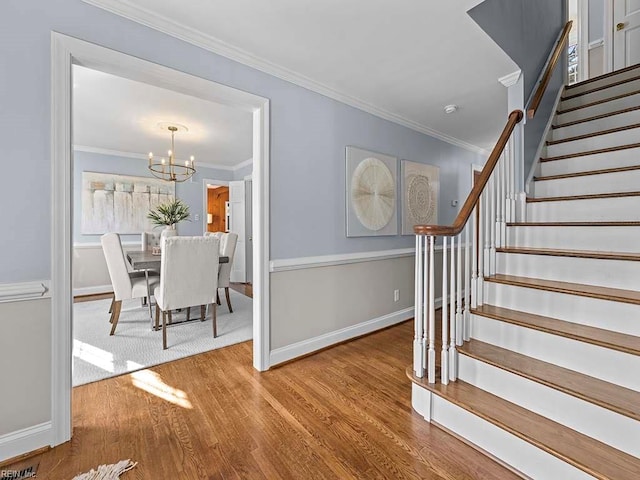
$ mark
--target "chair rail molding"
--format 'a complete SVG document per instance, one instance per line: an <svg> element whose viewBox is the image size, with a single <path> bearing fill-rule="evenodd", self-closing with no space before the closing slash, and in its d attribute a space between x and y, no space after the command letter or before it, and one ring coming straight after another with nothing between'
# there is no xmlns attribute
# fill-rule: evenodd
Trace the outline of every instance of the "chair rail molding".
<svg viewBox="0 0 640 480"><path fill-rule="evenodd" d="M50 298L50 281L48 280L41 281L14 283L0 284L0 303L31 300L46 298Z"/></svg>
<svg viewBox="0 0 640 480"><path fill-rule="evenodd" d="M131 0L81 0L86 3L146 26L232 60L315 92L364 111L378 117L431 136L448 143L482 155L487 155L489 152L479 147L450 136L353 96L337 90L329 86L281 66L258 57L246 51L233 46L214 37L205 34L173 20L136 5Z"/></svg>

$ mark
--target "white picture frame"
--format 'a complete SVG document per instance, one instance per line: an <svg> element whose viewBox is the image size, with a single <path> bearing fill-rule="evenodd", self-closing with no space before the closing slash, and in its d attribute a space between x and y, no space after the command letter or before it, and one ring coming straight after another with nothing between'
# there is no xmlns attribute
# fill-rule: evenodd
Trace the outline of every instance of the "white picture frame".
<svg viewBox="0 0 640 480"><path fill-rule="evenodd" d="M345 154L346 160L346 180L345 184L346 214L346 237L383 236L392 236L398 234L397 158L392 156L352 146L347 146Z"/></svg>
<svg viewBox="0 0 640 480"><path fill-rule="evenodd" d="M401 177L402 207L401 211L402 227L402 235L414 235L414 225L427 224L437 224L438 216L440 185L439 178L439 167L407 160L401 160Z"/></svg>

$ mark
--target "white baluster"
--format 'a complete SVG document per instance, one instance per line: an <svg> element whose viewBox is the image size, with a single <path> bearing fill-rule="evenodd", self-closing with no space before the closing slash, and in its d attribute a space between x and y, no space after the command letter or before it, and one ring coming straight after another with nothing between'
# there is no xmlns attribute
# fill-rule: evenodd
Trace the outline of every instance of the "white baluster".
<svg viewBox="0 0 640 480"><path fill-rule="evenodd" d="M456 345L463 345L463 329L462 324L463 320L462 293L463 284L462 277L462 236L458 234L457 263L457 269L456 282L457 286L456 313Z"/></svg>
<svg viewBox="0 0 640 480"><path fill-rule="evenodd" d="M442 273L442 308L441 312L442 328L442 340L441 363L441 381L444 385L449 383L449 364L448 341L449 326L448 323L448 278L447 274L448 270L447 257L447 237L443 236L443 250Z"/></svg>
<svg viewBox="0 0 640 480"><path fill-rule="evenodd" d="M506 235L506 225L507 221L506 212L506 191L507 187L506 166L507 160L505 151L503 151L498 164L500 171L501 185L499 201L501 210L500 221L500 247L506 247L507 242Z"/></svg>
<svg viewBox="0 0 640 480"><path fill-rule="evenodd" d="M501 163L501 156L498 161L494 170L495 191L496 203L496 226L495 243L495 247L498 248L502 246L501 230L502 218L502 202L501 198L502 186L502 181L503 181L500 167Z"/></svg>
<svg viewBox="0 0 640 480"><path fill-rule="evenodd" d="M455 237L451 236L451 246L450 251L451 255L450 264L450 292L449 296L450 306L450 319L449 323L450 329L450 343L449 352L450 358L449 377L451 381L455 381L457 378L457 358L456 343L455 298L456 287L455 278Z"/></svg>
<svg viewBox="0 0 640 480"><path fill-rule="evenodd" d="M483 193L483 201L482 216L484 224L483 228L484 238L483 240L484 244L484 256L483 260L484 272L484 276L490 276L490 237L491 225L490 214L491 214L489 189L488 184Z"/></svg>
<svg viewBox="0 0 640 480"><path fill-rule="evenodd" d="M463 317L464 321L464 326L463 337L465 341L470 340L470 309L471 297L470 282L471 278L470 265L470 251L471 247L469 238L471 225L470 221L468 220L464 230L465 234L465 257L464 280L464 313Z"/></svg>
<svg viewBox="0 0 640 480"><path fill-rule="evenodd" d="M510 183L510 199L512 216L511 217L511 221L513 222L517 221L517 213L516 190L515 184L517 172L516 163L517 148L515 140L514 133L509 139L509 153L511 169L511 173L509 181ZM518 130L518 126L514 132Z"/></svg>
<svg viewBox="0 0 640 480"><path fill-rule="evenodd" d="M490 224L489 228L490 238L490 246L489 269L490 275L495 274L495 268L496 252L495 243L497 219L496 216L496 186L495 171L491 176L489 182L490 209Z"/></svg>
<svg viewBox="0 0 640 480"><path fill-rule="evenodd" d="M484 209L485 196L481 195L477 208L479 213L477 218L478 220L478 235L476 251L478 266L477 273L476 300L476 306L480 306L483 304L484 282L485 273L484 266L484 233L483 209Z"/></svg>
<svg viewBox="0 0 640 480"><path fill-rule="evenodd" d="M477 205L473 210L469 221L472 227L472 244L471 242L472 255L471 288L471 307L476 308L478 304L477 303L478 291L477 293L478 283L478 257L477 252L478 244L477 239L478 225L476 219L478 209Z"/></svg>
<svg viewBox="0 0 640 480"><path fill-rule="evenodd" d="M511 188L511 177L512 173L511 168L511 164L510 139L505 146L504 154L505 174L505 222L512 222L512 214L513 214L511 202L512 195Z"/></svg>
<svg viewBox="0 0 640 480"><path fill-rule="evenodd" d="M414 320L414 343L413 347L414 355L413 368L415 376L421 378L424 376L423 361L423 354L424 350L423 343L423 321L422 317L423 307L423 253L422 246L424 237L420 235L416 235L415 279Z"/></svg>
<svg viewBox="0 0 640 480"><path fill-rule="evenodd" d="M428 383L435 383L436 362L435 341L435 288L434 264L435 236L428 236L429 250L429 302L428 306L429 312L429 338L428 361Z"/></svg>

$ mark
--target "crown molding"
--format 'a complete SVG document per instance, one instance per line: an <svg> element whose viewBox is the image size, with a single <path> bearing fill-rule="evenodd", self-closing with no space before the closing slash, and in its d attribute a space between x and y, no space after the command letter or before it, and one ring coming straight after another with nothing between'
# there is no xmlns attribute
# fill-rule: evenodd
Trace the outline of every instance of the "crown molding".
<svg viewBox="0 0 640 480"><path fill-rule="evenodd" d="M73 146L74 151L77 151L91 153L128 158L138 159L148 161L148 156L144 154L106 149L98 147L94 147L82 145L74 145ZM196 161L196 165L204 168L208 168L229 171L235 171L252 162L252 158L248 160L240 163L239 165L232 166L208 163Z"/></svg>
<svg viewBox="0 0 640 480"><path fill-rule="evenodd" d="M515 84L519 80L521 73L521 69L516 71L502 77L498 78L498 81L504 86L508 88L509 87Z"/></svg>
<svg viewBox="0 0 640 480"><path fill-rule="evenodd" d="M144 8L135 5L129 0L81 0L86 3L123 17L227 58L320 94L384 119L438 139L448 143L479 154L488 155L488 151L480 147L450 136L402 116L376 106L349 94L341 92L294 71L258 57L242 49L233 46L212 36L204 34L194 29Z"/></svg>

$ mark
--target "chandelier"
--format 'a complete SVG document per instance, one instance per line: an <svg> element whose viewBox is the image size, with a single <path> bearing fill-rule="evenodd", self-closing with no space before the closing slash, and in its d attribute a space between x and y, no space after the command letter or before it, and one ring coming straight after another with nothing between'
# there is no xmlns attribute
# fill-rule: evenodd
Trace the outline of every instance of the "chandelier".
<svg viewBox="0 0 640 480"><path fill-rule="evenodd" d="M183 182L192 177L195 172L194 161L194 156L190 156L190 160L185 160L184 164L176 163L175 155L174 142L175 133L179 130L187 131L187 127L172 125L161 125L162 128L165 128L171 132L171 148L168 152L168 160L163 157L159 161L155 159L152 152L149 153L149 163L148 168L155 177L168 181L175 182Z"/></svg>

